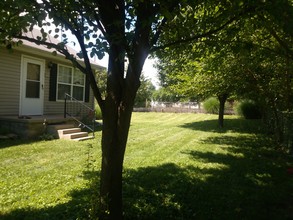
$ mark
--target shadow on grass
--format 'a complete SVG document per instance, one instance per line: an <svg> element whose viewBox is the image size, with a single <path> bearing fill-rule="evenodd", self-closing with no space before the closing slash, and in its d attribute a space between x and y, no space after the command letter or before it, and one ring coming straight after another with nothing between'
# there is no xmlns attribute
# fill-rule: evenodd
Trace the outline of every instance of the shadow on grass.
<svg viewBox="0 0 293 220"><path fill-rule="evenodd" d="M124 196L126 215L126 219L231 219L293 219L293 185L292 176L286 172L289 160L281 153L276 152L271 148L272 142L266 137L259 135L252 136L238 137L229 136L203 140L204 142L212 144L227 144L230 146L225 148L225 153L220 153L193 151L181 152L181 154L187 154L199 166L180 166L170 163L155 167L140 168L135 170L126 170L125 175L125 185Z"/></svg>
<svg viewBox="0 0 293 220"><path fill-rule="evenodd" d="M126 214L126 219L215 219L288 219L293 217L289 199L289 179L282 173L271 177L271 172L282 171L273 165L264 170L260 169L252 169L248 166L243 166L239 172L236 160L232 162L230 157L224 155L215 157L209 154L195 155L194 151L189 153L196 159L199 157L204 158L211 163L210 156L215 163L220 163L227 162L227 168L220 169L189 167L181 168L173 164L165 164L159 167L142 168L138 170L128 170L125 186L125 193L124 197ZM241 165L245 164L245 160L239 164ZM269 171L272 167L274 171Z"/></svg>
<svg viewBox="0 0 293 220"><path fill-rule="evenodd" d="M125 219L168 219L172 220L179 219L274 219L288 219L293 217L291 211L288 207L288 194L286 185L289 180L284 176L282 172L275 176L271 173L282 170L276 165L270 164L266 162L261 165L264 169L252 167L246 164L246 159L239 160L227 155L200 154L197 152L189 152L190 156L196 160L200 159L205 160L210 163L225 163L228 167L223 169L201 168L190 166L182 168L172 163L164 164L160 166L154 167L141 168L136 170L126 170L124 176L124 201ZM90 219L88 213L92 192L89 188L84 190L79 190L71 192L72 200L67 203L41 209L25 209L15 210L8 214L0 216L1 219L27 219L51 219Z"/></svg>
<svg viewBox="0 0 293 220"><path fill-rule="evenodd" d="M0 140L0 149L2 149L6 148L19 146L25 144L32 144L36 142L38 142L41 140L33 139L29 140L19 139L8 139L4 140Z"/></svg>
<svg viewBox="0 0 293 220"><path fill-rule="evenodd" d="M88 198L89 190L82 190L80 191L73 191L71 194L72 200L67 203L57 205L53 207L50 207L38 209L31 207L20 209L13 210L12 212L5 214L0 214L0 219L3 220L37 220L35 219L42 220L54 220L63 219L61 220L70 219L79 219L81 215L85 220L87 215L86 207L88 203Z"/></svg>
<svg viewBox="0 0 293 220"><path fill-rule="evenodd" d="M42 141L43 139L40 137L35 137L37 138L27 139L5 139L1 140L0 138L0 149L8 148L11 147L15 147L21 145L27 144L31 144ZM102 126L101 122L96 122L94 132L96 132L98 133L102 131ZM84 131L91 133L88 129L84 129Z"/></svg>
<svg viewBox="0 0 293 220"><path fill-rule="evenodd" d="M14 210L9 213L4 214L0 212L0 219L3 220L60 220L91 219L89 214L91 214L89 210L91 209L92 199L96 199L95 195L98 185L94 190L90 186L80 190L74 190L70 192L71 199L69 202L50 207L42 208L36 209L38 208L31 207L19 209ZM84 172L84 178L87 179L92 178L94 174L96 177L100 174L96 172ZM93 184L98 182L94 181Z"/></svg>
<svg viewBox="0 0 293 220"><path fill-rule="evenodd" d="M191 151L181 152L200 164L199 166L180 166L173 163L169 163L158 166L144 167L136 169L126 169L124 173L123 197L124 201L125 219L167 219L171 220L186 219L293 219L293 206L292 177L286 173L286 159L281 155L267 148L271 143L266 139L259 139L258 135L250 138L227 136L203 140L205 143L218 144L224 143L229 145L223 153ZM71 191L72 200L67 203L41 209L25 209L15 210L5 215L0 215L0 219L89 219L89 210L93 195L92 188ZM85 173L84 178L91 178L99 173Z"/></svg>
<svg viewBox="0 0 293 220"><path fill-rule="evenodd" d="M230 131L242 133L264 133L264 129L261 126L261 121L259 120L250 120L244 119L238 118L240 119L225 119L224 122L224 126L223 128L219 128L218 124L218 120L207 120L199 121L188 123L183 124L181 127L190 129L195 130L210 132L224 133L228 131Z"/></svg>

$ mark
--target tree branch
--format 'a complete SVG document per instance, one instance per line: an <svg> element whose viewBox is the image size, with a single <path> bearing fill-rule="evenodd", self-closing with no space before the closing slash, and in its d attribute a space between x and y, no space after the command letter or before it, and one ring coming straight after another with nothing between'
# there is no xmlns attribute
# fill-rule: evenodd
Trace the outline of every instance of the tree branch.
<svg viewBox="0 0 293 220"><path fill-rule="evenodd" d="M205 33L196 35L189 38L182 39L171 42L164 45L159 46L151 48L150 52L154 52L158 50L166 48L172 46L180 44L186 43L197 40L201 38L210 36L225 28L228 24L232 23L235 19L234 17L233 19L231 19L223 25L215 29L209 31Z"/></svg>
<svg viewBox="0 0 293 220"><path fill-rule="evenodd" d="M277 41L282 48L286 51L287 55L289 55L292 60L293 57L293 52L286 42L283 40L281 38L273 28L269 27L269 26L264 16L260 15L259 14L260 19L264 22L264 26L268 31L273 38Z"/></svg>
<svg viewBox="0 0 293 220"><path fill-rule="evenodd" d="M80 66L82 65L77 65L77 66L83 73L88 75L90 79L90 84L96 99L101 108L103 108L104 102L100 91L97 85L96 81L87 52L86 47L84 41L83 33L82 29L81 31L77 22L75 22L75 19L71 19L74 24L76 27L75 29L68 20L64 19L64 17L58 16L56 11L48 1L44 0L42 1L45 5L45 9L49 15L51 13L54 17L60 20L65 27L69 29L76 38L77 39L80 46L84 61L85 67ZM66 49L60 51L55 47L51 45L51 47L55 48L56 49L61 53L65 55L67 59L71 60L74 64L78 63L76 60L70 59L70 55ZM84 16L81 13L80 16Z"/></svg>
<svg viewBox="0 0 293 220"><path fill-rule="evenodd" d="M154 52L158 50L166 48L172 46L185 43L189 43L189 42L197 40L201 38L210 36L218 32L223 29L227 26L235 21L244 14L250 10L252 9L250 8L249 8L238 14L238 15L231 18L223 24L218 27L219 28L212 29L204 33L195 35L191 37L189 37L182 39L176 40L172 42L168 43L164 45L159 46L155 46L150 49L150 52Z"/></svg>
<svg viewBox="0 0 293 220"><path fill-rule="evenodd" d="M161 22L158 26L157 31L151 40L150 45L155 45L157 42L162 32L162 27L166 24L167 20L167 19L168 18L164 17Z"/></svg>

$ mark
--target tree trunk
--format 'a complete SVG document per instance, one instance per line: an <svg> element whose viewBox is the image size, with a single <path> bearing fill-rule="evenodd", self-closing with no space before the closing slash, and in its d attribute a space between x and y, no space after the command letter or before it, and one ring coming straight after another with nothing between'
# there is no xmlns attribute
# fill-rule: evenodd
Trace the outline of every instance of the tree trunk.
<svg viewBox="0 0 293 220"><path fill-rule="evenodd" d="M218 95L218 99L220 103L219 109L218 122L220 128L223 128L224 126L224 117L225 103L228 97L228 94L220 94L222 95Z"/></svg>
<svg viewBox="0 0 293 220"><path fill-rule="evenodd" d="M124 74L124 56L119 55L115 49L109 53L109 61L107 89L107 95L102 112L103 112L102 147L102 163L100 185L100 219L118 220L123 219L122 200L122 179L123 163L127 140L135 97L140 84L139 80L141 72L146 56L138 56L139 58L134 61L130 60L126 76ZM119 64L116 59L121 59Z"/></svg>
<svg viewBox="0 0 293 220"><path fill-rule="evenodd" d="M105 110L106 110L103 120L102 141L102 163L100 189L100 194L101 214L100 219L123 219L122 210L122 176L123 162L126 145L130 123L132 111L133 104L129 103L125 107L121 101L119 105L117 105L111 100L107 101Z"/></svg>

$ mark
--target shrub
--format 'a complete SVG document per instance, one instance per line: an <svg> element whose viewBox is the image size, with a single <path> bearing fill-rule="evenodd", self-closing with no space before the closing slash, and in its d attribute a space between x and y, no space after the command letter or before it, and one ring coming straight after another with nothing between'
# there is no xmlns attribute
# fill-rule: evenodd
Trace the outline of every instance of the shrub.
<svg viewBox="0 0 293 220"><path fill-rule="evenodd" d="M97 120L102 119L102 113L99 105L97 103L95 106L95 113L96 119L99 119Z"/></svg>
<svg viewBox="0 0 293 220"><path fill-rule="evenodd" d="M219 110L219 103L218 99L214 97L211 97L207 99L203 102L203 107L206 112L212 114L218 114Z"/></svg>
<svg viewBox="0 0 293 220"><path fill-rule="evenodd" d="M235 111L238 115L242 116L246 119L259 119L263 116L261 114L260 107L254 102L256 101L250 100L243 100L235 106Z"/></svg>

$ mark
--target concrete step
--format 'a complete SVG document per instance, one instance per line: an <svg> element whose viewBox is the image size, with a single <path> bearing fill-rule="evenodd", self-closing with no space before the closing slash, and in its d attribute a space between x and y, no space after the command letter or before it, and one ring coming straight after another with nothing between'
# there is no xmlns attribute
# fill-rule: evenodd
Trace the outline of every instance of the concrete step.
<svg viewBox="0 0 293 220"><path fill-rule="evenodd" d="M81 129L79 128L68 128L66 129L60 129L58 130L58 134L59 138L62 138L64 135L69 134L81 132Z"/></svg>
<svg viewBox="0 0 293 220"><path fill-rule="evenodd" d="M53 135L55 138L59 138L59 135L58 130L66 129L70 128L74 128L75 127L74 124L55 124L53 125L48 125L47 127L47 131L48 133Z"/></svg>
<svg viewBox="0 0 293 220"><path fill-rule="evenodd" d="M87 137L76 138L71 140L78 141L82 141L90 139L93 139L95 137L93 136L85 136Z"/></svg>
<svg viewBox="0 0 293 220"><path fill-rule="evenodd" d="M86 137L88 136L88 132L77 132L73 133L65 134L62 136L62 139L66 139L70 140L78 138Z"/></svg>

